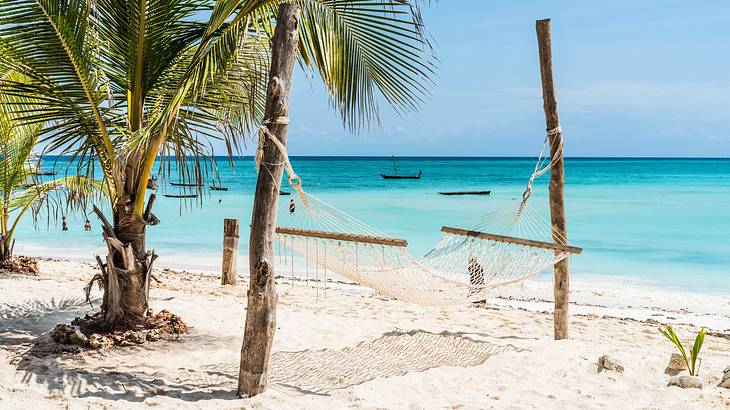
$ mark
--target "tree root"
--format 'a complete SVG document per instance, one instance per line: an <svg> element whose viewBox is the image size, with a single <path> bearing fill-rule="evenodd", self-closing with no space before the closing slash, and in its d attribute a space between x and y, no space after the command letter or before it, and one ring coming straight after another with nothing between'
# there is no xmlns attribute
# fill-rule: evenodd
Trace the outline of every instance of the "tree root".
<svg viewBox="0 0 730 410"><path fill-rule="evenodd" d="M74 319L70 325L62 324L56 325L50 334L52 339L58 343L65 344L70 344L89 349L100 349L139 345L149 342L155 342L161 340L174 340L181 334L187 333L188 328L180 317L166 310L163 310L155 315L145 317L141 323L115 323L113 326L105 322L103 314L100 312L93 315Z"/></svg>

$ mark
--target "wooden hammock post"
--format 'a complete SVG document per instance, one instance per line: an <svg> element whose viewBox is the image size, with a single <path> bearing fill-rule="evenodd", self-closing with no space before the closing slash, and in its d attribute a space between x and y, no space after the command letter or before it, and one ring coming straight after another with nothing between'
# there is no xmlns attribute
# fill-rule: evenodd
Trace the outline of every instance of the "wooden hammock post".
<svg viewBox="0 0 730 410"><path fill-rule="evenodd" d="M553 239L555 243L566 245L567 238L566 217L564 202L564 166L562 137L562 132L554 132L549 134L550 151L551 158L558 158L551 170L551 175L549 192L551 220L553 231ZM560 126L556 93L552 65L552 60L550 18L536 21L536 23L544 107L547 130L554 130ZM568 339L569 317L568 313L569 305L569 261L567 257L554 265L554 296L555 300L554 313L554 340Z"/></svg>
<svg viewBox="0 0 730 410"><path fill-rule="evenodd" d="M223 247L222 268L221 285L237 285L237 262L239 238L239 220L226 218L224 221L224 236Z"/></svg>
<svg viewBox="0 0 730 410"><path fill-rule="evenodd" d="M247 299L247 309L243 343L242 347L237 394L241 397L251 397L261 393L266 389L270 354L276 326L276 312L277 296L275 286L273 236L276 224L276 214L279 189L283 173L283 157L275 144L269 142L263 146L263 158L258 175L253 207L250 235L249 255L250 281ZM300 16L300 7L293 4L282 4L279 9L275 31L271 43L271 63L267 93L265 117L270 122L267 126L271 134L276 137L281 144L286 145L287 131L287 121L276 121L288 116L293 67L296 58L298 43L298 27Z"/></svg>

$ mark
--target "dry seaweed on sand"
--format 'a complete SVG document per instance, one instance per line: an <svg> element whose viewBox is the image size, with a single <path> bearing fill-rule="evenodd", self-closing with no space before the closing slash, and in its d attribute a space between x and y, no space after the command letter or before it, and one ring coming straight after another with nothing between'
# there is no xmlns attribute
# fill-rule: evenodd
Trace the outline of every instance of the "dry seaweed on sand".
<svg viewBox="0 0 730 410"><path fill-rule="evenodd" d="M83 348L96 349L130 346L163 340L175 339L181 334L187 333L188 328L180 317L166 310L163 310L154 315L148 315L141 323L122 325L117 324L112 326L104 321L102 313L87 315L83 318L75 318L70 325L58 323L50 333L51 338L56 342L61 344L78 346Z"/></svg>
<svg viewBox="0 0 730 410"><path fill-rule="evenodd" d="M0 261L0 272L18 273L36 275L40 273L40 270L37 258L35 258L19 255L3 261Z"/></svg>

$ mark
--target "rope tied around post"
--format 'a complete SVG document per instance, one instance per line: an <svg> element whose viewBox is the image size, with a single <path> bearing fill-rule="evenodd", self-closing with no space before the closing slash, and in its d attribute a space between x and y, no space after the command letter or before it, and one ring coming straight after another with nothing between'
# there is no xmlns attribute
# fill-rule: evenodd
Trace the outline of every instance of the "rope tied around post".
<svg viewBox="0 0 730 410"><path fill-rule="evenodd" d="M552 129L547 130L545 139L542 146L533 172L523 193L521 202L517 214L518 219L522 214L532 193L532 187L535 180L552 169L559 160L563 158L563 138L561 126L559 125ZM558 137L558 147L555 156L550 156L550 160L548 164L543 166L546 160L545 152L549 144L550 137Z"/></svg>
<svg viewBox="0 0 730 410"><path fill-rule="evenodd" d="M289 185L299 193L304 203L306 200L301 187L302 183L301 179L295 172L290 162L287 149L271 131L268 126L273 124L280 125L289 125L289 117L276 117L265 120L258 128L259 136L258 147L255 156L255 166L257 171L260 171L261 164L265 164L263 160L264 156L263 150L266 145L268 140L272 142L282 155L283 159L282 163L276 165L283 164L287 173L287 181ZM278 187L280 182L275 181Z"/></svg>

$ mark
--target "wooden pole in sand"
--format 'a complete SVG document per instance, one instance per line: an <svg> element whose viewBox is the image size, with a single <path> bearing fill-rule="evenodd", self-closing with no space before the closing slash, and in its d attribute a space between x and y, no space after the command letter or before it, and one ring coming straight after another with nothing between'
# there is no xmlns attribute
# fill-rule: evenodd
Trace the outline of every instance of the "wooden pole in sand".
<svg viewBox="0 0 730 410"><path fill-rule="evenodd" d="M546 124L549 135L550 150L551 158L558 158L551 170L551 175L549 191L551 220L553 231L553 239L556 244L567 245L567 226L564 202L564 167L562 133L559 129L560 124L559 120L557 99L552 66L551 36L550 19L544 19L536 22L540 66ZM554 265L554 340L568 339L569 317L568 313L569 305L569 261L567 257Z"/></svg>
<svg viewBox="0 0 730 410"><path fill-rule="evenodd" d="M266 143L263 148L263 157L258 175L253 207L249 251L250 281L247 300L247 310L243 343L242 347L238 385L238 395L242 397L251 397L261 393L266 389L270 354L276 326L276 310L277 296L275 286L273 236L276 224L276 214L279 189L283 173L282 156L275 143ZM271 44L272 57L268 84L265 117L270 122L267 126L271 134L276 137L281 144L286 145L288 127L287 122L282 120L288 116L293 67L297 55L300 7L293 4L282 4L279 9L277 24Z"/></svg>
<svg viewBox="0 0 730 410"><path fill-rule="evenodd" d="M223 247L222 268L221 285L237 285L237 262L239 238L239 220L226 218L224 221L224 236Z"/></svg>

